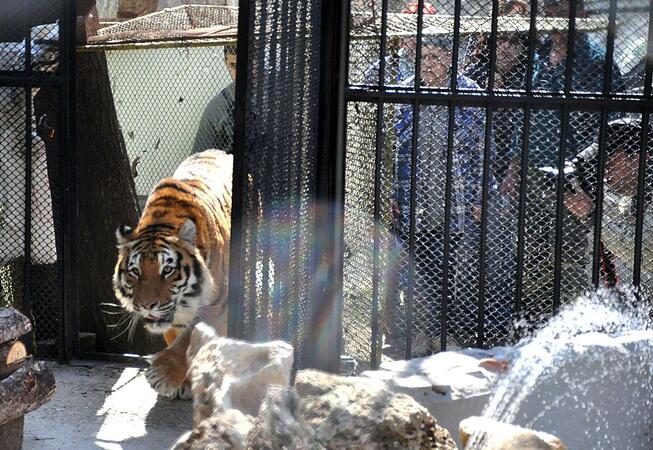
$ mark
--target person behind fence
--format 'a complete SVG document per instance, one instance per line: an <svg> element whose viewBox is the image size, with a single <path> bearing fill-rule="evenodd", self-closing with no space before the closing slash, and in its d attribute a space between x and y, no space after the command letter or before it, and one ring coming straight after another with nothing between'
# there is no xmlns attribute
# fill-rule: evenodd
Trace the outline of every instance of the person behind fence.
<svg viewBox="0 0 653 450"><path fill-rule="evenodd" d="M390 85L397 85L402 84L409 78L414 81L416 49L417 38L413 36L399 39L389 46L386 58L386 77L385 82ZM382 321L386 342L396 342L398 346L404 337L402 311L400 303L401 292L396 288L387 289L382 305ZM368 67L364 74L364 83L370 85L378 85L380 65L378 60ZM405 4L401 13L406 14L418 14L419 1L411 0ZM423 15L432 15L438 12L437 8L426 0L423 4ZM389 286L397 286L396 277L398 272L390 271Z"/></svg>
<svg viewBox="0 0 653 450"><path fill-rule="evenodd" d="M386 74L385 83L389 85L396 85L400 84L415 73L415 61L417 37L410 36L391 41L387 49L388 53L385 59L386 67ZM380 62L376 61L366 69L363 78L364 83L370 85L374 85L378 84L379 78ZM418 8L418 2L412 0L406 3L402 13L405 14L417 14ZM425 1L423 8L423 15L432 15L438 12L437 8L430 3Z"/></svg>
<svg viewBox="0 0 653 450"><path fill-rule="evenodd" d="M635 263L634 256L635 243L639 163L641 148L642 127L640 118L621 118L609 122L606 132L603 205L602 212L601 240L605 246L617 259L617 266L622 272L630 273ZM598 159L598 142L595 142L580 154L576 165L580 174L571 178L570 187L565 193L564 204L568 211L586 225L588 231L593 232L595 208L594 192ZM647 160L645 173L643 230L641 247L642 251L641 269L642 273L642 282L644 286L653 279L653 208L649 207L653 197L653 134L650 129L646 141ZM592 179L594 186L590 189L584 188L582 180Z"/></svg>
<svg viewBox="0 0 653 450"><path fill-rule="evenodd" d="M562 113L560 108L532 110L529 140L524 241L523 314L528 320L526 330L553 311L556 294L556 262L560 262L560 277L559 300L563 304L591 286L588 268L591 261L586 229L577 218L563 209L562 220L562 243L560 259L556 261L556 250L557 184L551 182L550 172L558 167L561 138ZM548 31L538 51L538 66L533 78L533 89L537 91L561 92L565 89L566 61L569 49L567 29ZM578 92L602 92L605 67L605 51L583 31L577 31L575 36L573 65L571 73L571 90ZM584 111L571 111L566 122L565 159L571 160L584 148L584 144L599 133L600 113ZM516 133L514 157L510 164L506 178L502 186L505 192L511 193L514 201L518 200L521 146L521 133ZM544 5L545 16L566 18L569 14L569 2L565 0L546 0ZM622 78L617 64L612 64L612 90L617 92L622 90ZM582 0L577 3L577 17L582 18L587 16Z"/></svg>
<svg viewBox="0 0 653 450"><path fill-rule="evenodd" d="M447 170L448 108L445 104L419 107L419 134L417 138L415 186L415 259L413 316L415 335L425 338L428 350L435 350L440 331L444 254L445 182ZM450 234L450 249L448 261L449 303L453 301L458 260L457 255L466 230L480 218L484 117L482 108L459 107L454 110L454 121L451 175ZM411 170L413 111L411 106L401 106L398 112L398 121L396 125L395 181L394 191L396 206L395 229L400 245L407 249L410 229ZM421 85L428 87L446 87L450 85L450 69L452 54L452 43L449 36L423 36ZM408 260L400 262L401 284L405 299L408 293ZM465 89L478 89L477 84L461 74L457 79L458 87ZM415 82L412 77L404 82L409 87Z"/></svg>
<svg viewBox="0 0 653 450"><path fill-rule="evenodd" d="M224 55L224 61L230 74L231 82L216 95L207 105L202 114L192 150L193 154L209 149L220 149L225 151L230 154L233 150L234 122L235 100L236 58L236 45L226 45L223 47Z"/></svg>
<svg viewBox="0 0 653 450"><path fill-rule="evenodd" d="M484 343L489 344L503 343L510 337L515 293L515 260L517 237L517 209L504 185L510 160L515 157L514 138L517 129L514 124L523 122L523 111L516 108L501 108L494 111L492 137L495 148L495 155L490 168L495 179L502 187L500 193L489 199L486 232L488 237L486 255L485 316ZM498 34L496 40L496 67L493 87L504 90L523 90L526 83L526 68L528 61L528 38L526 33L513 31ZM481 88L487 88L489 73L489 42L486 38L479 44L469 47L463 63L465 75L478 83ZM478 286L471 286L469 297L478 297ZM536 55L533 64L536 71L538 63Z"/></svg>

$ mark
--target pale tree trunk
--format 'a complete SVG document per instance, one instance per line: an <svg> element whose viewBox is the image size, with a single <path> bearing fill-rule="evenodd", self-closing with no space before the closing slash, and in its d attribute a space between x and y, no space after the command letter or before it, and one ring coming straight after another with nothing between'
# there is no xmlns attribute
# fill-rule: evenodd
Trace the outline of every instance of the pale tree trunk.
<svg viewBox="0 0 653 450"><path fill-rule="evenodd" d="M115 313L121 309L102 304L117 304L112 287L111 280L117 257L115 230L122 224L136 226L138 219L136 191L123 138L118 121L112 95L105 52L79 52L77 56L77 132L79 221L80 315L80 331L96 333L96 351L123 353L152 353L163 347L162 339L146 335L142 326L137 324L132 342L127 342L128 332L117 337L123 330L123 326L115 326L122 316L103 312ZM86 0L88 11L94 2Z"/></svg>

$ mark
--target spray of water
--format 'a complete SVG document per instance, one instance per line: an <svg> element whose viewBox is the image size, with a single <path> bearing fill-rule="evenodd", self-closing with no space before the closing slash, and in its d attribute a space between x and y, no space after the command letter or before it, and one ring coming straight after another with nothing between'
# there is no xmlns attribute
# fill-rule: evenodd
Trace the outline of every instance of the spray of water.
<svg viewBox="0 0 653 450"><path fill-rule="evenodd" d="M575 302L567 305L543 327L517 344L513 350L511 369L499 383L484 412L484 417L507 423L513 423L528 427L534 424L541 424L547 414L559 408L568 408L571 403L576 414L591 415L592 430L577 430L578 433L605 434L606 448L618 448L610 446L615 424L611 424L613 411L602 411L603 405L588 394L598 381L611 381L618 386L625 374L641 373L644 378L634 382L653 384L650 367L653 367L653 346L649 329L653 330L652 311L650 303L632 288L621 287L613 290L602 290L579 297ZM638 403L648 405L648 411L624 409L624 414L633 416L623 418L617 426L621 427L624 423L637 429L638 424L653 424L652 395ZM612 345L616 336L627 342L638 342L642 332L645 336L645 345L608 353L592 354L579 349L603 344ZM485 448L485 436L473 436L467 448L478 449ZM528 409L537 401L542 401L537 406L539 413L524 417L524 402L530 402ZM543 383L552 383L552 379L556 386L544 385L546 392L554 394L533 399L533 391L542 392ZM551 424L552 428L564 429L564 424ZM578 377L577 374L595 373L590 377ZM621 351L631 353L625 358ZM619 395L619 393L607 393L604 395ZM556 431L545 429L541 431Z"/></svg>

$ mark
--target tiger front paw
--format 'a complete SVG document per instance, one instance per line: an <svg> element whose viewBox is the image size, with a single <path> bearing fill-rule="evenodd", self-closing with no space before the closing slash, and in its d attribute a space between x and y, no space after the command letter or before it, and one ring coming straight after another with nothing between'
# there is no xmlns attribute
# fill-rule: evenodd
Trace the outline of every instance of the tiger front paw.
<svg viewBox="0 0 653 450"><path fill-rule="evenodd" d="M167 398L178 399L191 399L192 397L190 385L187 379L187 364L185 354L177 351L173 348L168 348L155 355L150 365L145 374L146 379L155 391L160 395Z"/></svg>
<svg viewBox="0 0 653 450"><path fill-rule="evenodd" d="M186 400L192 400L191 384L186 380L179 386L171 383L163 377L160 374L155 367L151 366L145 371L145 377L150 385L160 396L171 399Z"/></svg>

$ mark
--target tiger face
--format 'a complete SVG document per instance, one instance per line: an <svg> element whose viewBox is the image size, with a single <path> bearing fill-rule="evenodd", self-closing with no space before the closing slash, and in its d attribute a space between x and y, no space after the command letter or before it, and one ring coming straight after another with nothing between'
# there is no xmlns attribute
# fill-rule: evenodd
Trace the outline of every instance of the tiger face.
<svg viewBox="0 0 653 450"><path fill-rule="evenodd" d="M214 287L210 272L194 243L195 233L195 226L190 219L181 228L178 235L162 232L160 227L155 232L144 231L137 233L127 226L120 227L117 232L119 255L113 279L114 291L122 306L129 311L137 313L142 319L147 330L153 333L163 333L175 326L186 326L196 317L200 307L208 305L213 295Z"/></svg>

